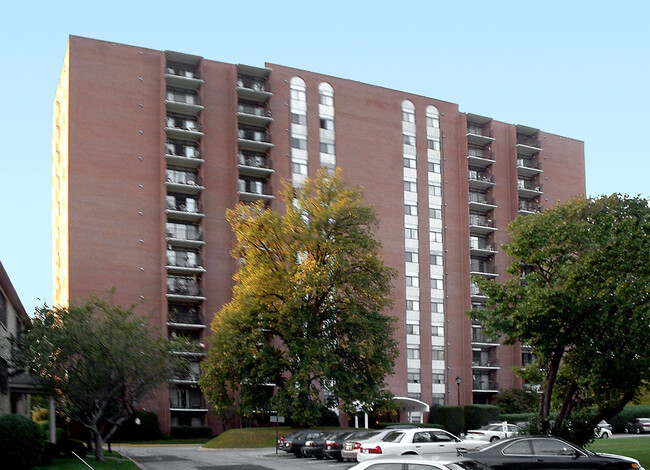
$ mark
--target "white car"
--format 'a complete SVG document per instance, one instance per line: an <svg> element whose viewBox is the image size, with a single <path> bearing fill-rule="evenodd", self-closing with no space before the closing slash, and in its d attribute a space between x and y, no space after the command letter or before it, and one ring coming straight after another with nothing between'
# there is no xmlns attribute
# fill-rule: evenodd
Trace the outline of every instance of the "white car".
<svg viewBox="0 0 650 470"><path fill-rule="evenodd" d="M375 470L400 469L404 468L422 470L491 470L490 468L470 459L451 455L437 456L402 455L404 456L386 456L359 463L348 470Z"/></svg>
<svg viewBox="0 0 650 470"><path fill-rule="evenodd" d="M471 450L488 444L488 441L473 440L469 441L460 439L452 434L438 428L419 428L415 429L405 429L395 430L385 435L381 441L362 444L356 459L361 462L385 455L400 455L415 454L419 455L434 454L456 454L459 449L466 450Z"/></svg>
<svg viewBox="0 0 650 470"><path fill-rule="evenodd" d="M467 439L476 440L486 440L490 442L493 442L500 439L504 439L518 434L520 430L519 426L505 422L500 423L494 423L483 426L476 430L468 430L466 437Z"/></svg>
<svg viewBox="0 0 650 470"><path fill-rule="evenodd" d="M364 445L368 446L375 442L379 442L387 434L394 431L394 429L385 429L383 430L369 430L368 433L356 439L351 440L347 440L343 443L343 447L341 453L341 457L345 460L357 461L357 457L361 447Z"/></svg>
<svg viewBox="0 0 650 470"><path fill-rule="evenodd" d="M612 427L610 424L603 420L598 423L597 426L594 430L595 434L597 438L610 438L612 435Z"/></svg>

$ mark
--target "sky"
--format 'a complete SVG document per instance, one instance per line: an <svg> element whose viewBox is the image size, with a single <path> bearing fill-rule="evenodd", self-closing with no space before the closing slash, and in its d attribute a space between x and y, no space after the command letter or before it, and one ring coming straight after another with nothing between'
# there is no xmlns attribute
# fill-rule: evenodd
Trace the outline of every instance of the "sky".
<svg viewBox="0 0 650 470"><path fill-rule="evenodd" d="M607 2L599 0L547 1L404 0L398 1L257 1L196 0L187 2L120 0L108 2L32 0L4 5L0 19L0 37L5 67L0 74L5 112L0 114L0 121L6 141L0 154L0 198L6 202L0 210L0 259L29 314L38 306L52 303L51 162L52 106L69 34L159 50L173 50L227 63L261 66L268 62L349 79L456 103L461 111L487 116L499 121L530 126L585 142L587 196L618 193L649 197L650 146L646 145L650 132L644 125L650 105L650 3L646 0Z"/></svg>

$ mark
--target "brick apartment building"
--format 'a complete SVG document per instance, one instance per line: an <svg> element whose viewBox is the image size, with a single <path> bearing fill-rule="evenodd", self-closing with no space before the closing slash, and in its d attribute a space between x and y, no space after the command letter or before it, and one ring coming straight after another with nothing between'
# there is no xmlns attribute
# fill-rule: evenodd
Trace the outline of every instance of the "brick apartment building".
<svg viewBox="0 0 650 470"><path fill-rule="evenodd" d="M382 241L385 261L399 271L393 293L396 305L388 314L398 317L397 339L401 350L395 373L386 382L412 420L423 419L429 404L488 403L499 390L522 385L510 369L531 359L530 353L520 346L502 346L486 336L465 312L485 305L485 298L471 283L470 274L502 278L509 261L499 248L507 239L507 224L519 215L532 213L585 192L584 143L524 125L505 124L485 116L461 112L454 103L273 64L258 67L218 62L190 54L156 50L71 36L54 104L53 169L54 305L116 287L115 301L126 304L142 300L141 314L165 333L192 337L199 344L206 340L214 313L230 299L235 262L228 253L235 241L223 213L240 201L262 200L277 208L276 191L287 178L297 185L323 167L342 167L344 179L363 187L366 203L374 206L382 222L377 237ZM190 376L178 380L175 388L161 391L147 408L157 412L164 431L175 425L215 425L197 385L198 361Z"/></svg>

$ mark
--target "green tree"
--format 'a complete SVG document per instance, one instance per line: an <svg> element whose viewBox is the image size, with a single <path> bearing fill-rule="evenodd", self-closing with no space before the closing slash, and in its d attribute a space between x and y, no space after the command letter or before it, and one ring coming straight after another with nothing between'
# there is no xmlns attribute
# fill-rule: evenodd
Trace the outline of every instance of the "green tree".
<svg viewBox="0 0 650 470"><path fill-rule="evenodd" d="M500 412L504 414L533 413L538 409L539 398L536 392L528 390L513 388L502 390L495 396L494 404L498 407Z"/></svg>
<svg viewBox="0 0 650 470"><path fill-rule="evenodd" d="M90 431L97 461L103 461L103 443L112 436L120 424L133 415L139 402L148 397L158 387L184 368L184 362L180 357L170 354L174 345L166 338L154 334L139 315L134 312L134 305L126 309L112 304L109 300L94 296L87 301L70 304L69 308L49 308L45 306L36 310L32 328L16 342L16 368L25 370L39 378L43 391L54 398L59 409L67 416L77 421Z"/></svg>
<svg viewBox="0 0 650 470"><path fill-rule="evenodd" d="M312 424L318 421L322 408L318 396L327 390L327 405L349 411L379 409L390 402L390 394L384 390L384 377L392 372L397 350L393 335L393 320L381 312L391 304L390 290L395 271L385 265L380 252L380 244L372 234L379 224L374 211L363 204L360 191L344 186L340 170L332 174L321 171L315 179L306 181L301 188L292 188L287 184L281 194L285 203L284 215L258 204L241 204L226 214L238 241L232 255L242 263L236 276L232 300L222 308L213 321L208 357L203 363L200 384L206 396L220 414L226 414L235 406L241 415L248 416L257 411L275 410L297 422Z"/></svg>
<svg viewBox="0 0 650 470"><path fill-rule="evenodd" d="M471 315L481 321L489 335L502 335L507 345L518 341L533 346L543 391L538 424L544 433L550 428L549 415L555 392L558 412L552 431L558 433L566 427L565 419L575 410L584 418L587 407L594 407L590 414L592 422L609 418L617 413L640 392L650 377L650 282L650 209L646 199L617 195L590 199L578 198L531 216L516 218L509 227L511 241L502 247L513 261L508 270L511 278L502 284L478 278L474 280L488 297L489 310L472 310Z"/></svg>

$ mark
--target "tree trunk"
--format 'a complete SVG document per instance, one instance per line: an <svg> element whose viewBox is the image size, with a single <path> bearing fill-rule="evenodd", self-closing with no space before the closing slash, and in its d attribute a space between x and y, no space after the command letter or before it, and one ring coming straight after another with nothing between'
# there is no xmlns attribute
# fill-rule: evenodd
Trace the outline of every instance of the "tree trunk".
<svg viewBox="0 0 650 470"><path fill-rule="evenodd" d="M95 457L98 462L104 462L105 460L103 452L103 440L100 432L94 430L93 433L94 449L95 453Z"/></svg>
<svg viewBox="0 0 650 470"><path fill-rule="evenodd" d="M571 383L565 397L561 408L555 421L553 428L553 433L557 433L557 432L561 427L563 422L570 414L572 409L572 405L578 388L577 383L574 379Z"/></svg>
<svg viewBox="0 0 650 470"><path fill-rule="evenodd" d="M540 430L542 434L546 434L550 428L549 419L551 405L552 393L561 361L564 353L564 347L557 347L552 353L552 355L547 376L547 381L543 397L542 403L540 407L539 420L541 424L541 428Z"/></svg>

